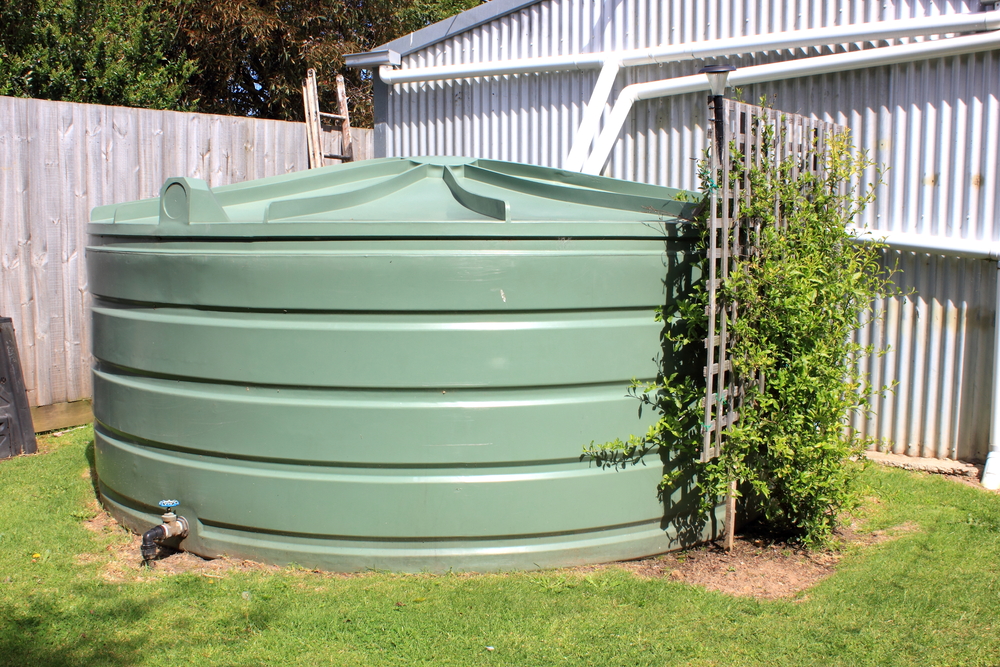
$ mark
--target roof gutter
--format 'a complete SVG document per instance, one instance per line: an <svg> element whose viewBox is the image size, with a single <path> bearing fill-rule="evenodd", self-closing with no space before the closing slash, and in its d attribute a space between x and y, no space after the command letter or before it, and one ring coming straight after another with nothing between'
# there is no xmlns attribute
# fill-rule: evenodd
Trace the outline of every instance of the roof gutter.
<svg viewBox="0 0 1000 667"><path fill-rule="evenodd" d="M735 54L852 43L858 41L880 41L899 38L960 33L1000 29L1000 13L986 12L973 14L957 14L923 18L873 22L704 41L614 52L524 58L480 63L397 69L385 64L379 68L379 76L385 84L396 84L532 73L598 69L610 61L617 61L622 68L708 58ZM364 54L350 54L345 57L349 67L365 67Z"/></svg>
<svg viewBox="0 0 1000 667"><path fill-rule="evenodd" d="M742 68L729 75L729 86L738 86L887 65L996 49L1000 48L1000 31L995 30L987 33L830 55ZM709 80L704 73L689 76L630 85L624 88L619 95L590 155L579 166L566 163L563 168L596 175L601 172L636 101L710 90ZM592 140L587 135L590 128L580 127L570 155L578 155L577 143L587 147Z"/></svg>
<svg viewBox="0 0 1000 667"><path fill-rule="evenodd" d="M788 49L948 34L1000 29L1000 12L984 12L856 24L687 43L613 52L526 58L479 63L399 69L400 55L388 49L345 56L347 66L373 69L377 66L381 81L388 85L481 77L601 69L600 74L585 109L570 151L562 165L566 170L581 171L599 127L606 103L621 68ZM708 88L694 88L687 93Z"/></svg>

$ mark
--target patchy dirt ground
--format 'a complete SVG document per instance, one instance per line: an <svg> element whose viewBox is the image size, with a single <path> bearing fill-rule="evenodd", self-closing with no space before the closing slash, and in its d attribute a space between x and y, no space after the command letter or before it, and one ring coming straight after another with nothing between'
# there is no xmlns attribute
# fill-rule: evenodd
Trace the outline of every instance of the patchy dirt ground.
<svg viewBox="0 0 1000 667"><path fill-rule="evenodd" d="M769 599L792 597L832 574L841 556L841 551L807 551L751 534L737 535L733 550L728 553L715 543L641 560L568 569L567 572L585 573L617 567L643 578L668 578L732 595ZM82 554L77 557L79 564L100 563L100 577L112 582L139 581L182 573L193 573L209 578L222 578L231 571L277 572L283 568L244 560L223 558L207 560L190 553L161 549L152 569L142 565L139 557L141 538L122 527L94 501L88 511L93 515L82 522L87 529L114 537L102 554ZM843 544L875 544L918 529L915 525L906 524L890 530L860 533L855 525L846 527L837 538ZM303 570L303 574L327 577L355 577L367 574L340 574Z"/></svg>
<svg viewBox="0 0 1000 667"><path fill-rule="evenodd" d="M826 550L808 551L796 548L786 543L748 534L736 536L733 549L729 553L714 543L679 552L674 552L648 559L616 564L616 566L646 577L665 577L733 595L769 599L792 597L832 574L842 555L841 550ZM876 544L919 529L915 525L905 524L889 530L859 533L856 525L849 526L837 536L841 548L851 544Z"/></svg>
<svg viewBox="0 0 1000 667"><path fill-rule="evenodd" d="M81 554L76 557L78 563L101 563L100 574L105 580L116 582L129 581L144 581L155 577L188 572L202 575L209 578L222 578L225 573L233 570L248 571L277 571L282 568L250 561L224 558L209 560L190 553L160 547L152 568L142 565L140 555L141 537L118 524L95 500L89 508L93 516L83 521L84 527L94 532L113 535L113 539L103 554Z"/></svg>
<svg viewBox="0 0 1000 667"><path fill-rule="evenodd" d="M980 480L977 478L973 478L966 476L960 476L950 475L945 478L958 483L976 488L985 493L997 494L1000 495L1000 489L996 490L990 490L983 487Z"/></svg>
<svg viewBox="0 0 1000 667"><path fill-rule="evenodd" d="M620 565L642 576L665 577L733 595L770 599L793 596L832 574L840 555L834 552L808 553L794 550L783 544L765 544L760 541L741 537L735 541L733 551L727 552L715 544L680 552L670 553L651 559Z"/></svg>

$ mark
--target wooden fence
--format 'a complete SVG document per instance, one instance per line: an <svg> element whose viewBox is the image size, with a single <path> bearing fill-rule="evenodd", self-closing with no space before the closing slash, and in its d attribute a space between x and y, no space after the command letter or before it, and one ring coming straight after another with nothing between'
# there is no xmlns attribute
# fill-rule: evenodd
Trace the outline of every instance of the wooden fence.
<svg viewBox="0 0 1000 667"><path fill-rule="evenodd" d="M198 177L215 186L307 169L305 126L301 123L0 97L0 315L13 319L30 405L57 406L91 397L90 318L84 257L90 211L96 206L157 196L164 179L174 176ZM371 157L371 130L354 130L355 159ZM329 152L336 152L339 136L328 136Z"/></svg>

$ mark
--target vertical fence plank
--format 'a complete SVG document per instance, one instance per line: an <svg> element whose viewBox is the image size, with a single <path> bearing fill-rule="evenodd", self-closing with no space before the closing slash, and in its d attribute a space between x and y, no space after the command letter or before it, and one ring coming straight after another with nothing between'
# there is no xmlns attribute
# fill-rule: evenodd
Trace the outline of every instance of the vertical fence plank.
<svg viewBox="0 0 1000 667"><path fill-rule="evenodd" d="M53 353L62 346L61 321L53 317L52 306L61 300L50 286L49 276L57 271L58 246L57 221L50 216L58 209L58 190L54 185L58 184L58 120L55 107L43 107L27 118L29 158L25 165L28 175L27 186L32 193L27 202L27 224L31 258L29 278L33 295L32 308L35 324L32 354L38 380L38 400L48 403L58 402L65 393L61 366ZM34 183L44 184L40 191L34 192ZM20 335L23 339L29 333L23 330ZM50 261L53 266L49 272Z"/></svg>

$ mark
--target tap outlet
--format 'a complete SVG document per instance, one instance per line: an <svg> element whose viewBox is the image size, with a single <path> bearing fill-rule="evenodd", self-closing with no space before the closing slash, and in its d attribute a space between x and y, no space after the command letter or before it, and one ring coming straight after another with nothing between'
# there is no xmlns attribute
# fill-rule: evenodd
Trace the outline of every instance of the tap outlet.
<svg viewBox="0 0 1000 667"><path fill-rule="evenodd" d="M152 528L144 533L141 546L141 554L143 563L150 566L157 553L159 543L163 540L174 537L186 538L189 528L189 524L186 518L178 515L173 511L180 503L176 500L162 500L157 504L166 511L162 516L162 523Z"/></svg>

